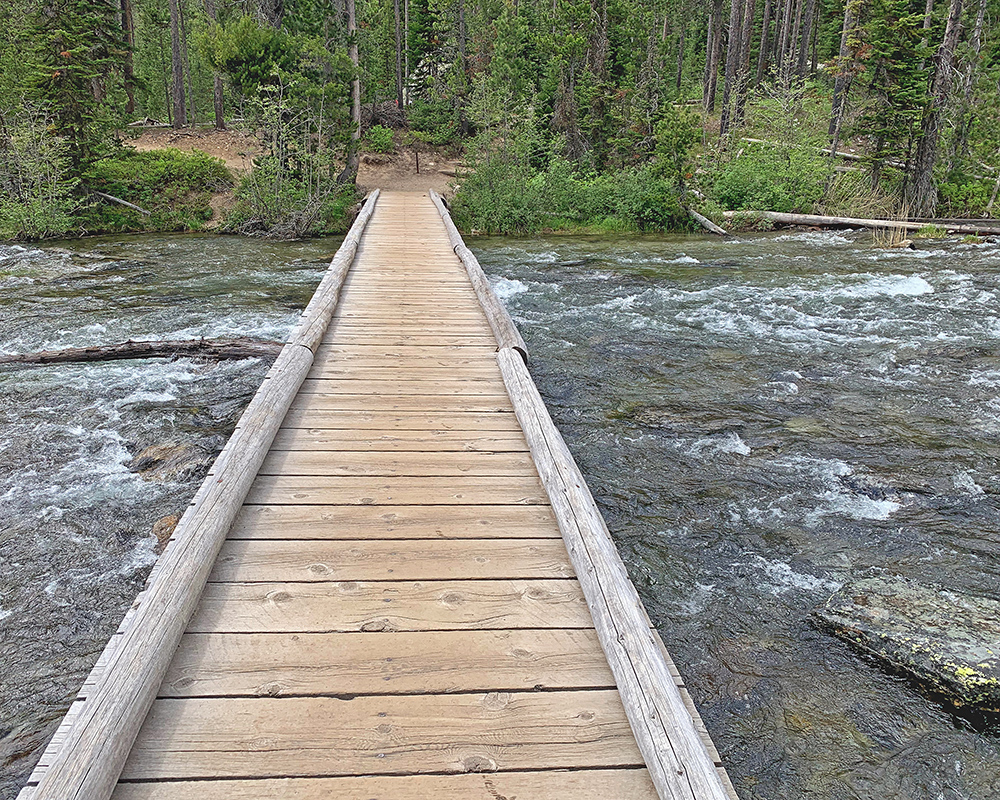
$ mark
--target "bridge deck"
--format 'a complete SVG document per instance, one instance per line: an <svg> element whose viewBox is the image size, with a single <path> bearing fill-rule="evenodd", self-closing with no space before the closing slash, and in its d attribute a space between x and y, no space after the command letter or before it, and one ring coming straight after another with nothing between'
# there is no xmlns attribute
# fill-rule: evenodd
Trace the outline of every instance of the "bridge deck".
<svg viewBox="0 0 1000 800"><path fill-rule="evenodd" d="M233 800L237 798L383 798L589 800L650 800L656 796L546 494L497 366L496 341L463 267L448 242L440 215L424 194L385 193L365 231L332 323L240 511L120 777L115 800Z"/></svg>

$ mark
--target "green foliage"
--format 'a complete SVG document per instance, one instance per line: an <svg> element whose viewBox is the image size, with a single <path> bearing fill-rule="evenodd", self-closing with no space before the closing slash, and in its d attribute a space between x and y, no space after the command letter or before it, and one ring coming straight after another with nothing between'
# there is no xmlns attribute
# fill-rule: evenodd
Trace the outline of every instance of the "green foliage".
<svg viewBox="0 0 1000 800"><path fill-rule="evenodd" d="M544 230L589 227L618 230L681 230L689 228L688 218L680 204L678 191L672 176L665 177L662 170L648 164L604 173L577 171L572 163L560 154L562 148L557 140L553 145L553 155L540 150L542 141L530 116L515 114L501 127L477 137L471 173L463 176L454 204L455 221L464 229L495 233L528 233Z"/></svg>
<svg viewBox="0 0 1000 800"><path fill-rule="evenodd" d="M391 153L395 151L394 139L392 130L382 125L374 125L368 131L366 135L366 143L369 150L376 153Z"/></svg>
<svg viewBox="0 0 1000 800"><path fill-rule="evenodd" d="M947 237L948 233L946 228L934 225L925 225L920 228L913 234L913 238L918 239L938 239Z"/></svg>
<svg viewBox="0 0 1000 800"><path fill-rule="evenodd" d="M458 111L454 104L447 101L416 99L411 106L408 113L409 123L414 130L422 134L424 139L429 143L440 146L452 144L458 139L460 132L460 121Z"/></svg>
<svg viewBox="0 0 1000 800"><path fill-rule="evenodd" d="M261 87L273 84L278 70L289 71L294 70L300 57L302 40L267 25L263 25L251 16L243 15L227 23L214 26L203 40L204 54L213 67L227 75L239 92L251 96L257 95Z"/></svg>
<svg viewBox="0 0 1000 800"><path fill-rule="evenodd" d="M30 29L38 44L29 80L32 98L46 107L52 117L53 133L65 139L71 170L79 170L114 146L114 129L121 121L118 110L122 107L124 96L120 71L126 48L119 19L120 5L116 0L52 0L37 10Z"/></svg>
<svg viewBox="0 0 1000 800"><path fill-rule="evenodd" d="M996 178L980 177L968 174L961 170L956 169L946 176L938 185L941 202L938 207L938 212L944 216L957 217L974 217L985 216L996 185Z"/></svg>
<svg viewBox="0 0 1000 800"><path fill-rule="evenodd" d="M150 212L149 216L109 201L96 199L81 213L81 225L89 232L112 232L130 230L146 230L165 231L197 229L213 215L210 206L211 193L232 186L231 175L222 161L199 152L187 153L172 149L143 152L125 150L94 163L82 174L83 189L102 192L134 204Z"/></svg>
<svg viewBox="0 0 1000 800"><path fill-rule="evenodd" d="M795 148L778 145L748 145L741 154L722 165L715 174L712 190L713 196L723 207L733 210L764 210L809 213L823 195L829 166L826 159Z"/></svg>
<svg viewBox="0 0 1000 800"><path fill-rule="evenodd" d="M689 110L668 105L655 130L655 143L656 169L661 175L671 178L679 189L683 188L689 163L689 156L693 147L700 139L700 122L697 116Z"/></svg>
<svg viewBox="0 0 1000 800"><path fill-rule="evenodd" d="M17 110L0 110L0 239L40 239L64 234L74 227L72 212L76 204L70 195L76 181L67 177L67 145L63 140L50 136L48 131L51 121L46 115L29 105L22 104Z"/></svg>

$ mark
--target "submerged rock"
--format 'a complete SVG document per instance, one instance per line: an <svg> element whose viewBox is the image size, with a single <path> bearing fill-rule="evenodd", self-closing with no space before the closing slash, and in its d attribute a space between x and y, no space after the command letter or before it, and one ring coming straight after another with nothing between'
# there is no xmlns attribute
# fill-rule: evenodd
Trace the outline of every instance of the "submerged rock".
<svg viewBox="0 0 1000 800"><path fill-rule="evenodd" d="M815 613L821 626L898 670L905 672L932 689L946 695L959 705L1000 711L1000 601L940 589L895 576L882 576L862 579L846 585Z"/></svg>
<svg viewBox="0 0 1000 800"><path fill-rule="evenodd" d="M195 445L172 442L154 445L145 448L126 464L127 468L149 480L166 481L181 481L186 480L206 471L211 463L211 456L203 449Z"/></svg>
<svg viewBox="0 0 1000 800"><path fill-rule="evenodd" d="M180 519L180 514L173 514L161 518L156 521L153 526L152 531L153 536L157 539L157 544L155 550L156 554L161 554L169 541Z"/></svg>

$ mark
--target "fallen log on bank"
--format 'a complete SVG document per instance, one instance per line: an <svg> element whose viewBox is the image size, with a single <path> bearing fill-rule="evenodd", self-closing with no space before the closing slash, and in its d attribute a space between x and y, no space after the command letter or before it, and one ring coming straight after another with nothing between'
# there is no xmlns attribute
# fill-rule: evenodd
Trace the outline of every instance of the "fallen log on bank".
<svg viewBox="0 0 1000 800"><path fill-rule="evenodd" d="M236 338L157 341L130 341L111 345L43 351L23 354L0 355L0 366L27 366L60 363L91 362L132 359L189 357L221 360L254 358L275 359L282 346L281 342L240 337Z"/></svg>
<svg viewBox="0 0 1000 800"><path fill-rule="evenodd" d="M1000 235L1000 226L984 226L980 224L957 223L947 220L939 222L918 222L903 220L890 220L840 217L767 211L727 211L723 214L728 220L738 216L754 216L770 220L780 224L823 227L884 228L917 231L930 226L937 226L951 233L957 233L973 235Z"/></svg>
<svg viewBox="0 0 1000 800"><path fill-rule="evenodd" d="M714 234L726 237L731 235L728 232L692 208L684 206L689 214L701 227Z"/></svg>

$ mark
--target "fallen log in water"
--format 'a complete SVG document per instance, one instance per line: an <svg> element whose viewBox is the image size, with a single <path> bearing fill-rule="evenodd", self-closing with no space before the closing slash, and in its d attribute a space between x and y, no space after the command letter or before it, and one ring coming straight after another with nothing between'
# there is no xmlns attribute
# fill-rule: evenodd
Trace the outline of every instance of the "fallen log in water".
<svg viewBox="0 0 1000 800"><path fill-rule="evenodd" d="M132 359L192 357L214 359L276 358L282 346L281 342L240 337L236 338L157 341L130 341L111 345L43 351L23 354L0 355L0 366L25 366L77 362L90 362Z"/></svg>
<svg viewBox="0 0 1000 800"><path fill-rule="evenodd" d="M780 224L824 227L885 228L915 231L934 225L943 229L950 233L957 233L975 235L1000 235L1000 226L984 226L980 224L956 223L950 220L943 220L939 222L916 222L904 220L891 220L839 217L767 211L727 211L723 214L728 220L741 215L761 217Z"/></svg>

